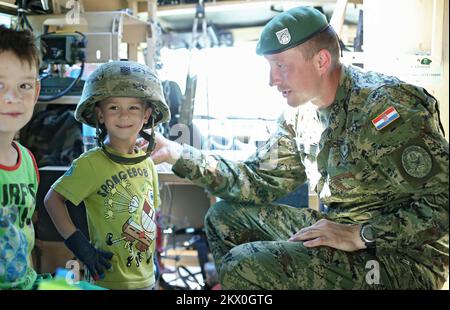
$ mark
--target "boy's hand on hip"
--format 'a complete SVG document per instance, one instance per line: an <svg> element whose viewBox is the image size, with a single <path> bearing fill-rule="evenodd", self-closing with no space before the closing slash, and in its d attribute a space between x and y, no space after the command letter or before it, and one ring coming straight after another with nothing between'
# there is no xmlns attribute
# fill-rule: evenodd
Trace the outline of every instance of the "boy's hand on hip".
<svg viewBox="0 0 450 310"><path fill-rule="evenodd" d="M95 280L102 279L104 278L104 273L105 269L110 269L112 266L110 261L114 254L111 252L95 248L83 234L80 230L77 230L64 241L66 245L75 255L81 261L85 264L88 269Z"/></svg>

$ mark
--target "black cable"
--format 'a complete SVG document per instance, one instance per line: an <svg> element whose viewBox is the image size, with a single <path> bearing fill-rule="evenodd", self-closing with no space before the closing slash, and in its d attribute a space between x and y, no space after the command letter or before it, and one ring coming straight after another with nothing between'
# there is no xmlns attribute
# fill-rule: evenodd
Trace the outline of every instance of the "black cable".
<svg viewBox="0 0 450 310"><path fill-rule="evenodd" d="M195 284L201 289L203 286L198 280L195 275L195 274L191 272L188 268L182 265L178 266L176 271L183 282L186 286L186 289L191 290L193 289L190 284L190 283L194 283ZM187 275L183 275L181 271L181 269L184 273L188 274Z"/></svg>
<svg viewBox="0 0 450 310"><path fill-rule="evenodd" d="M39 96L38 101L45 102L49 102L59 98L67 94L80 80L84 72L85 62L84 55L81 60L81 69L77 78L64 90L58 94L53 96ZM83 38L83 44L85 44L86 36L82 33L78 31L73 32L79 35ZM39 36L37 40L41 40L43 36L44 37L55 33L57 32L51 32L49 33L45 33ZM41 81L49 77L50 75L48 74L46 75L41 75L40 78Z"/></svg>
<svg viewBox="0 0 450 310"><path fill-rule="evenodd" d="M31 32L35 31L34 30L30 23L29 22L29 21L27 17L25 13L24 18L25 22Z"/></svg>
<svg viewBox="0 0 450 310"><path fill-rule="evenodd" d="M67 94L75 85L75 84L79 82L83 74L84 70L85 63L86 62L82 61L81 68L80 72L78 76L65 90L54 96L39 96L38 101L45 102L47 102L52 101L61 97Z"/></svg>

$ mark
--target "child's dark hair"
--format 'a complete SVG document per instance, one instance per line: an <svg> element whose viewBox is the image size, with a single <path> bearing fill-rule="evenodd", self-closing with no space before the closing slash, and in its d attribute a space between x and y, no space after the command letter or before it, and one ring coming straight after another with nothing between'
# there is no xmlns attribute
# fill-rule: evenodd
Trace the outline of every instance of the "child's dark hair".
<svg viewBox="0 0 450 310"><path fill-rule="evenodd" d="M33 34L27 30L15 30L7 28L0 24L0 53L10 51L16 55L22 62L27 62L31 67L36 65L37 71L39 71L40 63L40 53L35 41Z"/></svg>

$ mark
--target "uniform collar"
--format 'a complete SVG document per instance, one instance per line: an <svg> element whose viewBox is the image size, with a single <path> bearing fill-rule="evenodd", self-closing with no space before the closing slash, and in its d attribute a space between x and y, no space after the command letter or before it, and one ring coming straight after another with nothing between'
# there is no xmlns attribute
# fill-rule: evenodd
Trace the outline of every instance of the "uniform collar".
<svg viewBox="0 0 450 310"><path fill-rule="evenodd" d="M351 80L349 77L349 71L348 66L342 65L342 67L339 84L337 89L335 98L332 104L325 108L317 110L320 121L324 128L328 128L331 123L333 123L337 115L342 112L347 98L350 93L351 85Z"/></svg>

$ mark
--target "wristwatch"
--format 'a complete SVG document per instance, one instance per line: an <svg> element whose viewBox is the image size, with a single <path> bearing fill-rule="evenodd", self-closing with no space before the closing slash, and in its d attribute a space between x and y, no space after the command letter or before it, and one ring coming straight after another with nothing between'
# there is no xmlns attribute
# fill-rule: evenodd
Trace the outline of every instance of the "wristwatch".
<svg viewBox="0 0 450 310"><path fill-rule="evenodd" d="M372 225L368 224L364 224L361 226L360 235L360 236L365 245L368 249L373 248L375 247L376 243L376 235Z"/></svg>

